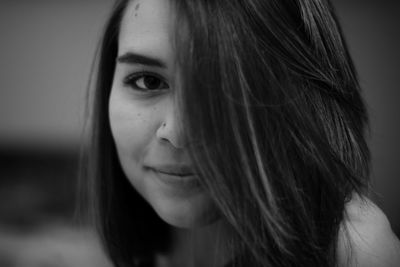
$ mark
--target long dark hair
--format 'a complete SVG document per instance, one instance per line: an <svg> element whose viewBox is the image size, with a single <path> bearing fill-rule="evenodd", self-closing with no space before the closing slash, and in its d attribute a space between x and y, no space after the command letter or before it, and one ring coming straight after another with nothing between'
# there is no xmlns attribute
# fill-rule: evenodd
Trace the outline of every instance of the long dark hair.
<svg viewBox="0 0 400 267"><path fill-rule="evenodd" d="M233 230L231 244L235 255L233 266L337 266L336 251L339 227L345 216L345 206L354 192L362 196L367 192L369 172L369 151L364 137L368 121L367 114L361 95L356 73L331 3L325 0L176 0L172 3L177 11L175 41L183 85L176 92L185 135L189 142L188 149L202 180L225 219ZM107 252L117 266L137 266L152 265L156 254L169 248L169 228L131 186L121 170L112 138L108 118L108 101L114 72L120 22L129 1L117 1L106 27L98 58L97 82L94 90L91 117L91 136L85 163L89 185L92 211Z"/></svg>

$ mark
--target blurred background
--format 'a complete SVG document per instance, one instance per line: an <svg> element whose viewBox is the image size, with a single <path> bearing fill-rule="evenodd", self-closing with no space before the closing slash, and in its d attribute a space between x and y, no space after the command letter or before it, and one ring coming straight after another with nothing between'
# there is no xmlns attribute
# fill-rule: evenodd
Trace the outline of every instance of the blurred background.
<svg viewBox="0 0 400 267"><path fill-rule="evenodd" d="M80 136L82 128L85 94L95 49L113 0L64 0L0 0L0 266L5 267L51 266L56 267L84 266L91 267L110 266L100 247L96 236L91 229L76 225L74 214ZM400 165L398 154L400 150L400 89L399 85L400 55L400 1L376 0L332 0L336 7L354 60L359 72L371 118L371 132L370 145L373 157L374 200L387 215L396 234L400 235Z"/></svg>

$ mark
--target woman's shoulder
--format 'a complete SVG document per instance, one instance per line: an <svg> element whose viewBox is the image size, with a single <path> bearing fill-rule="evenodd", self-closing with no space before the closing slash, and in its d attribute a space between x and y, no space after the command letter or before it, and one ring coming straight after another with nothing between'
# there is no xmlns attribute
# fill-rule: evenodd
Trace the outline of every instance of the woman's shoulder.
<svg viewBox="0 0 400 267"><path fill-rule="evenodd" d="M355 195L352 199L346 206L346 211L345 218L342 224L339 236L338 245L338 254L339 266L363 266L367 267L371 266L400 266L400 242L391 229L389 221L384 213L369 199Z"/></svg>

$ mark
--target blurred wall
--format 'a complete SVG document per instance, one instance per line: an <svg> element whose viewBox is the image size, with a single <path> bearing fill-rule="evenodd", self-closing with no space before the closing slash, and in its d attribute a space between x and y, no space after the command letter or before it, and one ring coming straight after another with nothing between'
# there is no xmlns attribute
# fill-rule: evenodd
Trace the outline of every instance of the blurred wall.
<svg viewBox="0 0 400 267"><path fill-rule="evenodd" d="M1 0L0 6L0 143L32 143L45 145L52 144L68 144L76 142L81 128L84 98L91 65L98 39L103 25L113 1L109 0L85 0L81 1L43 0L19 0L7 1Z"/></svg>
<svg viewBox="0 0 400 267"><path fill-rule="evenodd" d="M0 148L18 146L33 146L40 150L56 146L61 150L77 145L82 124L84 97L92 60L102 26L113 1L109 0L74 1L50 0L22 0L6 1L2 0L0 6ZM355 62L360 74L360 78L370 110L372 129L372 136L370 142L373 155L373 178L375 182L376 200L389 217L395 230L400 234L400 219L398 211L400 210L400 164L398 154L400 147L399 105L400 95L398 80L400 65L400 26L400 1L372 1L340 0L334 1Z"/></svg>
<svg viewBox="0 0 400 267"><path fill-rule="evenodd" d="M90 228L75 226L74 209L76 194L77 168L79 141L83 120L85 92L98 37L113 1L109 0L0 0L0 266L5 267L40 266L65 267L70 266L107 267L111 266L100 246L96 236Z"/></svg>

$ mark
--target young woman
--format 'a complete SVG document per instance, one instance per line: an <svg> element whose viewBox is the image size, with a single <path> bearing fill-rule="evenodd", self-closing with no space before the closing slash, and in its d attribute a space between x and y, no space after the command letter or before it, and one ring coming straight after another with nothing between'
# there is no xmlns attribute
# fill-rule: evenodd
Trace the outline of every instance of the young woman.
<svg viewBox="0 0 400 267"><path fill-rule="evenodd" d="M366 197L368 186L369 153L364 136L367 123L367 115L361 95L356 73L331 4L324 0L137 0L133 1L117 1L107 25L99 52L98 77L93 99L91 147L87 155L93 213L107 252L116 266L399 266L399 245L384 214Z"/></svg>

